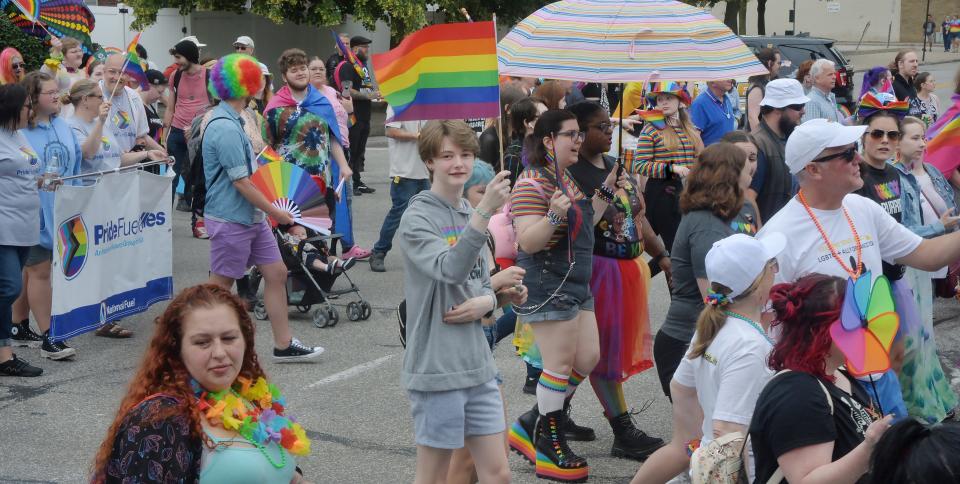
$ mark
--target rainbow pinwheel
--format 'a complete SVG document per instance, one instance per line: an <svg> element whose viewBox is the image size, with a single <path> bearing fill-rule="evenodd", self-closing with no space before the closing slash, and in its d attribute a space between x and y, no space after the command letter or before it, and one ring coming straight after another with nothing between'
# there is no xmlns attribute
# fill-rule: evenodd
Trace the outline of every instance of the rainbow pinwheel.
<svg viewBox="0 0 960 484"><path fill-rule="evenodd" d="M889 351L899 326L899 317L896 311L890 283L885 276L878 277L871 287L871 273L868 271L855 281L849 278L840 318L830 325L830 333L835 344L844 354L848 371L855 376L886 372L890 367Z"/></svg>
<svg viewBox="0 0 960 484"><path fill-rule="evenodd" d="M295 219L301 219L303 211L319 206L325 202L325 189L308 173L303 169L291 163L285 162L271 162L259 167L250 179L254 185L267 199L273 205L292 214Z"/></svg>
<svg viewBox="0 0 960 484"><path fill-rule="evenodd" d="M899 101L893 96L887 93L879 93L878 95L868 92L860 100L857 111L859 119L864 119L880 111L888 111L902 119L909 111L909 101Z"/></svg>
<svg viewBox="0 0 960 484"><path fill-rule="evenodd" d="M58 37L69 36L81 41L86 51L91 52L92 41L90 35L95 27L95 17L83 0L0 0L0 7L15 25L26 33L42 37L46 35L47 31Z"/></svg>

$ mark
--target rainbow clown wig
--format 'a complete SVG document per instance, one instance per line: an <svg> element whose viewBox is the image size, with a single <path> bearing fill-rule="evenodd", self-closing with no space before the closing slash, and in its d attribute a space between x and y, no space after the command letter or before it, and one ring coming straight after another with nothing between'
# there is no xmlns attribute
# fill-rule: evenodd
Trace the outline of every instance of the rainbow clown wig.
<svg viewBox="0 0 960 484"><path fill-rule="evenodd" d="M211 95L222 100L240 99L254 96L264 87L264 78L258 62L254 57L244 54L230 54L219 59L211 70L208 88Z"/></svg>

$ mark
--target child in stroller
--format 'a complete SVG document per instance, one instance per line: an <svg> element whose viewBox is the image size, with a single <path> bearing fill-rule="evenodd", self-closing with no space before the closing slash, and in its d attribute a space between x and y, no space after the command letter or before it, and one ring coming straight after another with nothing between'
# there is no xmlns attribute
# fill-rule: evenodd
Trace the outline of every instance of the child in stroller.
<svg viewBox="0 0 960 484"><path fill-rule="evenodd" d="M342 260L330 255L326 244L321 244L320 249L309 243L303 243L303 254L308 268L332 275L337 275L348 270L355 265L357 259L353 258ZM301 241L306 241L308 237L307 229L300 225L294 224L287 229L284 238L287 244L296 254Z"/></svg>

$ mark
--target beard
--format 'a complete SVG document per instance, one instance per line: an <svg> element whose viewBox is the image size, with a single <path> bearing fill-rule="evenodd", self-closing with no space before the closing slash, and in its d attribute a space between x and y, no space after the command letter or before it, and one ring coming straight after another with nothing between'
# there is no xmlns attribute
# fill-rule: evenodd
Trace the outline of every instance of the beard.
<svg viewBox="0 0 960 484"><path fill-rule="evenodd" d="M367 60L367 54L361 51L355 53L356 57L362 62L366 62Z"/></svg>
<svg viewBox="0 0 960 484"><path fill-rule="evenodd" d="M785 116L781 116L778 122L778 127L781 134L785 137L789 137L796 127L797 123L789 119Z"/></svg>

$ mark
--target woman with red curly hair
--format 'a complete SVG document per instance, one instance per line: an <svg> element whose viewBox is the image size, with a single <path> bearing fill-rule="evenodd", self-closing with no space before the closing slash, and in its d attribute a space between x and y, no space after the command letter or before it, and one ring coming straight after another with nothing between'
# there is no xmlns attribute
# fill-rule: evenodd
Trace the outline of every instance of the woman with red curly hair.
<svg viewBox="0 0 960 484"><path fill-rule="evenodd" d="M840 310L847 284L842 278L812 273L792 283L774 286L770 297L776 318L772 326L780 328L780 336L769 358L770 367L779 373L766 385L757 402L750 428L756 468L756 482L855 483L868 471L871 453L876 443L890 425L891 414L879 420L870 403L870 397L842 367L846 357L833 342L829 331L830 325L840 317Z"/></svg>
<svg viewBox="0 0 960 484"><path fill-rule="evenodd" d="M307 455L310 444L302 427L283 415L285 401L275 386L268 384L254 349L254 327L241 301L226 289L207 284L184 289L157 320L156 330L139 369L95 458L92 483L144 482L220 482L243 483L280 482L305 483L291 455Z"/></svg>

